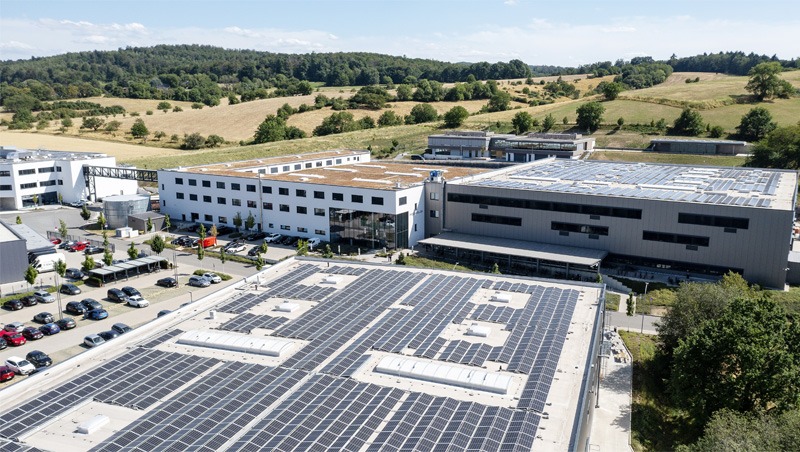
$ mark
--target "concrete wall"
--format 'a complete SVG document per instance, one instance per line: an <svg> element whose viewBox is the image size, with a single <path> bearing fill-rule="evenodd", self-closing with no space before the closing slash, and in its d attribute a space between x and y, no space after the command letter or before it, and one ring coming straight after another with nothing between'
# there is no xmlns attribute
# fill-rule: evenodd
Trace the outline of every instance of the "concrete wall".
<svg viewBox="0 0 800 452"><path fill-rule="evenodd" d="M26 244L25 240L19 239L0 242L0 271L0 284L20 281L24 279L24 273L28 266Z"/></svg>

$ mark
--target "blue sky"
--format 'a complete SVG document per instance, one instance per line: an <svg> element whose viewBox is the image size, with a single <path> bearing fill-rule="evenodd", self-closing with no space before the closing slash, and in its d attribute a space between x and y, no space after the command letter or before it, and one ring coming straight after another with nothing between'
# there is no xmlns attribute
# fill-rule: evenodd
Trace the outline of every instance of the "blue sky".
<svg viewBox="0 0 800 452"><path fill-rule="evenodd" d="M800 0L747 1L731 0L658 1L586 0L542 1L520 0L407 0L401 1L361 0L317 1L273 0L178 0L34 1L0 0L0 59L7 60L87 50L112 50L127 46L149 46L159 44L200 44L288 53L363 51L449 61L506 61L516 58L527 63L570 66L606 60L647 55L666 60L673 52L679 56L731 50L778 55L785 59L800 57Z"/></svg>

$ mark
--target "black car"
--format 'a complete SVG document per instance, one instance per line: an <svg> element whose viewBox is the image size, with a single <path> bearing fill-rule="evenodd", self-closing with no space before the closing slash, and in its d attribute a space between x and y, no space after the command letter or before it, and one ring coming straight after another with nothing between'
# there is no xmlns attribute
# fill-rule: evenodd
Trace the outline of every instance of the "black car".
<svg viewBox="0 0 800 452"><path fill-rule="evenodd" d="M76 323L73 319L69 317L65 317L65 318L58 320L55 322L61 330L68 330L76 327Z"/></svg>
<svg viewBox="0 0 800 452"><path fill-rule="evenodd" d="M44 337L43 333L36 327L25 327L22 332L23 337L29 341L36 340L40 339Z"/></svg>
<svg viewBox="0 0 800 452"><path fill-rule="evenodd" d="M30 351L26 356L26 360L33 364L37 369L43 367L47 367L52 365L52 360L47 354L43 352L38 350Z"/></svg>
<svg viewBox="0 0 800 452"><path fill-rule="evenodd" d="M105 252L104 248L96 246L88 246L84 251L85 255L99 254Z"/></svg>
<svg viewBox="0 0 800 452"><path fill-rule="evenodd" d="M89 298L81 300L81 303L88 311L102 309L102 304L96 300L95 300L91 298Z"/></svg>
<svg viewBox="0 0 800 452"><path fill-rule="evenodd" d="M75 301L67 303L65 310L68 313L76 315L82 315L88 310L85 306L79 302Z"/></svg>
<svg viewBox="0 0 800 452"><path fill-rule="evenodd" d="M260 251L260 245L258 245L253 247L248 251L247 256L254 257L258 255Z"/></svg>
<svg viewBox="0 0 800 452"><path fill-rule="evenodd" d="M65 273L65 277L76 280L82 280L84 276L83 272L80 270L76 268L68 268Z"/></svg>
<svg viewBox="0 0 800 452"><path fill-rule="evenodd" d="M72 241L64 241L57 247L60 249L72 249L70 248L78 242Z"/></svg>
<svg viewBox="0 0 800 452"><path fill-rule="evenodd" d="M168 314L172 312L171 310L162 310L157 313L157 318Z"/></svg>
<svg viewBox="0 0 800 452"><path fill-rule="evenodd" d="M8 310L14 311L23 309L24 305L22 301L17 299L7 300L3 305L3 309L4 308Z"/></svg>
<svg viewBox="0 0 800 452"><path fill-rule="evenodd" d="M76 286L76 285L68 283L64 283L60 288L60 293L68 295L76 295L81 293L81 289Z"/></svg>
<svg viewBox="0 0 800 452"><path fill-rule="evenodd" d="M105 340L105 341L109 341L114 338L119 337L120 333L114 330L110 330L108 331L104 331L97 334Z"/></svg>
<svg viewBox="0 0 800 452"><path fill-rule="evenodd" d="M171 277L167 277L165 278L159 279L156 283L156 285L163 287L171 288L172 287L177 287L178 284L176 279Z"/></svg>
<svg viewBox="0 0 800 452"><path fill-rule="evenodd" d="M285 236L281 241L280 243L283 245L289 245L295 241L296 241L297 238L293 236Z"/></svg>
<svg viewBox="0 0 800 452"><path fill-rule="evenodd" d="M217 227L217 235L220 236L229 234L235 231L232 227L225 225L221 225Z"/></svg>
<svg viewBox="0 0 800 452"><path fill-rule="evenodd" d="M22 297L20 299L24 306L29 307L34 306L38 304L38 300L33 295L30 295Z"/></svg>
<svg viewBox="0 0 800 452"><path fill-rule="evenodd" d="M122 292L129 297L137 296L142 296L142 294L135 288L130 286L126 286L121 288Z"/></svg>
<svg viewBox="0 0 800 452"><path fill-rule="evenodd" d="M127 325L123 323L116 323L112 325L111 329L121 335L126 333L132 331L132 328Z"/></svg>
<svg viewBox="0 0 800 452"><path fill-rule="evenodd" d="M124 303L128 301L128 297L122 290L114 288L110 288L107 293L107 298L112 301L118 302L122 302Z"/></svg>
<svg viewBox="0 0 800 452"><path fill-rule="evenodd" d="M246 238L246 240L250 241L261 240L265 239L267 235L265 232L256 232L249 234Z"/></svg>
<svg viewBox="0 0 800 452"><path fill-rule="evenodd" d="M171 241L171 244L179 246L191 246L192 240L192 238L188 236L181 236L176 238Z"/></svg>

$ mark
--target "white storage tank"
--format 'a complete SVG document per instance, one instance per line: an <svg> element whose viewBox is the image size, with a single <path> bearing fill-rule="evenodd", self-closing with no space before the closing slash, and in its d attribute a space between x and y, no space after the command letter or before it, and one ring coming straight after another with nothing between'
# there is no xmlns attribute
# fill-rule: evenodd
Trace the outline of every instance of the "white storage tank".
<svg viewBox="0 0 800 452"><path fill-rule="evenodd" d="M107 228L114 229L128 226L128 215L135 214L140 214L149 210L150 206L150 197L147 195L140 195L121 195L105 197L103 200L104 213L107 223Z"/></svg>

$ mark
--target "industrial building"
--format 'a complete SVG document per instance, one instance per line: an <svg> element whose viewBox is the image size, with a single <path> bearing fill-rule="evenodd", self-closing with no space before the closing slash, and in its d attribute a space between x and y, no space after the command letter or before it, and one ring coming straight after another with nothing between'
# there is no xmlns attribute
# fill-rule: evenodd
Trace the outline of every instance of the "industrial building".
<svg viewBox="0 0 800 452"><path fill-rule="evenodd" d="M0 444L7 450L176 450L282 451L332 450L355 451L404 450L502 450L577 451L589 448L594 409L603 400L597 393L603 324L604 287L598 284L557 282L550 280L291 258L255 276L161 317L4 390Z"/></svg>
<svg viewBox="0 0 800 452"><path fill-rule="evenodd" d="M716 155L733 155L744 154L748 152L747 147L748 143L744 141L720 140L698 139L653 139L648 147L645 151L650 151L668 153L691 154Z"/></svg>
<svg viewBox="0 0 800 452"><path fill-rule="evenodd" d="M0 263L0 284L18 281L22 279L25 271L29 264L25 238L14 230L12 226L0 221Z"/></svg>
<svg viewBox="0 0 800 452"><path fill-rule="evenodd" d="M496 134L492 132L472 131L449 131L442 134L436 134L428 136L428 146L431 154L425 154L426 158L439 159L487 159L492 158L498 160L521 163L551 157L573 159L580 157L583 153L593 150L595 141L594 137L584 137L580 134L560 133L529 133L524 135L502 134Z"/></svg>
<svg viewBox="0 0 800 452"><path fill-rule="evenodd" d="M59 194L65 204L88 199L89 195L83 172L83 165L109 167L117 166L115 158L99 153L88 153L42 150L26 150L0 146L0 210L17 210L37 204L55 204L59 202ZM99 179L96 184L96 196L100 198L115 194L136 194L138 183L134 180Z"/></svg>

